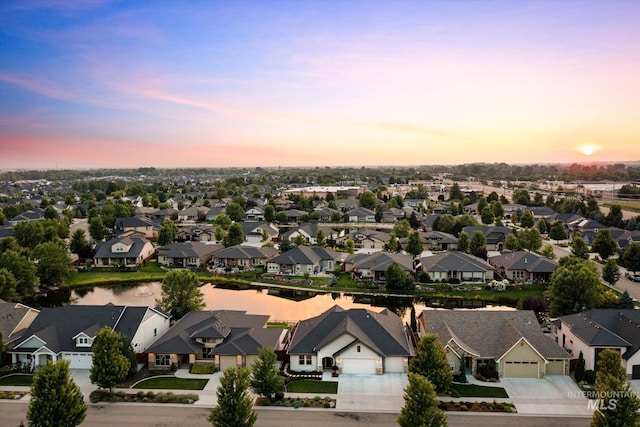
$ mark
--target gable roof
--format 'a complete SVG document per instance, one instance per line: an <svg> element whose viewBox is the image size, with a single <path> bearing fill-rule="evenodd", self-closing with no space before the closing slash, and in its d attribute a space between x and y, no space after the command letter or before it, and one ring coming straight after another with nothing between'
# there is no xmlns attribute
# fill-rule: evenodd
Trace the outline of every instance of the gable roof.
<svg viewBox="0 0 640 427"><path fill-rule="evenodd" d="M627 351L622 356L626 361L640 349L640 310L630 309L592 309L583 312L560 317L559 320L570 328L572 333L591 346L614 347L626 347Z"/></svg>
<svg viewBox="0 0 640 427"><path fill-rule="evenodd" d="M419 258L424 271L435 272L439 271L442 272L454 271L463 272L484 272L493 270L493 267L486 261L480 258L459 251L455 251Z"/></svg>
<svg viewBox="0 0 640 427"><path fill-rule="evenodd" d="M264 328L269 316L265 315L248 315L245 311L225 310L215 311L193 311L188 313L175 324L148 349L149 353L171 354L196 354L205 346L196 341L197 338L226 339L232 335L234 329L251 329L256 330ZM240 331L236 331L237 336Z"/></svg>
<svg viewBox="0 0 640 427"><path fill-rule="evenodd" d="M36 310L20 303L12 302L6 302L0 299L0 330L4 343L6 344L18 338L23 331L24 330L16 330L20 323L30 311L39 312Z"/></svg>
<svg viewBox="0 0 640 427"><path fill-rule="evenodd" d="M214 254L214 258L219 259L255 259L268 258L278 253L276 249L269 247L259 247L261 248L243 245L235 245L219 250Z"/></svg>
<svg viewBox="0 0 640 427"><path fill-rule="evenodd" d="M557 262L531 252L523 251L517 251L489 258L489 263L499 268L503 267L507 270L523 270L532 273L553 273L558 264Z"/></svg>
<svg viewBox="0 0 640 427"><path fill-rule="evenodd" d="M389 266L395 261L403 271L407 271L414 272L413 263L413 259L411 256L400 253L382 252L374 252L361 257L352 258L348 257L344 262L350 262L350 259L353 259L353 269L368 269L374 271L386 271Z"/></svg>
<svg viewBox="0 0 640 427"><path fill-rule="evenodd" d="M180 242L166 245L158 248L159 254L161 256L176 258L188 258L192 257L201 258L210 255L223 248L221 245L211 245L200 242Z"/></svg>
<svg viewBox="0 0 640 427"><path fill-rule="evenodd" d="M324 260L337 260L341 255L341 253L333 251L320 247L297 246L270 260L269 262L284 265L315 265Z"/></svg>
<svg viewBox="0 0 640 427"><path fill-rule="evenodd" d="M444 347L452 339L465 351L478 357L499 359L518 342L523 338L527 340L541 356L547 359L571 359L571 356L549 337L544 334L533 311L527 310L503 311L464 311L442 310L425 310L420 314L427 333L436 333Z"/></svg>
<svg viewBox="0 0 640 427"><path fill-rule="evenodd" d="M99 243L96 247L96 252L93 258L129 258L136 257L141 254L146 244L150 243L148 240L141 237L122 237L124 238L115 237L105 242ZM130 250L126 252L113 252L111 248L113 244L120 242L131 246Z"/></svg>
<svg viewBox="0 0 640 427"><path fill-rule="evenodd" d="M21 343L15 345L18 347L32 336L36 336L46 343L47 348L56 353L63 351L79 351L73 338L82 333L93 338L101 328L107 326L124 335L133 338L148 310L154 310L145 306L119 306L108 304L103 306L81 305L70 305L54 308L43 308L35 319L23 334ZM157 311L157 313L168 318L166 314ZM85 351L91 351L88 347Z"/></svg>
<svg viewBox="0 0 640 427"><path fill-rule="evenodd" d="M482 232L485 237L488 244L495 244L504 241L507 236L514 232L509 228L504 226L468 226L463 228L463 231L467 233L471 237L476 230Z"/></svg>
<svg viewBox="0 0 640 427"><path fill-rule="evenodd" d="M318 316L298 322L291 338L288 350L289 354L311 354L345 334L351 335L354 339L370 348L382 356L413 356L413 348L409 343L402 321L396 314L387 309L378 313L370 310L362 309L353 309L345 310L336 305Z"/></svg>

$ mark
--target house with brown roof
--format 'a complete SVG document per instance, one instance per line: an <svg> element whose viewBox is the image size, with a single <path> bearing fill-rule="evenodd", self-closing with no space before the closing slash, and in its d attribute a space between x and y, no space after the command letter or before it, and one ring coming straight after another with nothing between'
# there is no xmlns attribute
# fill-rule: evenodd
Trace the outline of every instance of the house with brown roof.
<svg viewBox="0 0 640 427"><path fill-rule="evenodd" d="M417 269L426 272L432 281L442 281L443 279L451 283L476 282L486 283L494 278L494 268L486 261L478 257L458 251L454 251L420 258L420 263Z"/></svg>
<svg viewBox="0 0 640 427"><path fill-rule="evenodd" d="M424 310L418 317L418 335L437 334L440 342L444 348L452 371L458 373L462 369L469 369L473 375L493 371L500 377L544 378L549 375L568 375L571 356L550 337L544 334L534 312L527 310L502 311Z"/></svg>
<svg viewBox="0 0 640 427"><path fill-rule="evenodd" d="M496 269L496 275L498 279L507 279L514 282L541 283L547 283L551 280L551 276L558 265L558 263L545 257L526 251L517 251L488 258L488 262Z"/></svg>
<svg viewBox="0 0 640 427"><path fill-rule="evenodd" d="M39 311L23 304L15 302L6 302L0 299L0 331L6 349L11 349L21 337L23 332L27 329L38 315Z"/></svg>
<svg viewBox="0 0 640 427"><path fill-rule="evenodd" d="M196 268L206 266L212 259L215 253L224 247L220 245L213 245L200 242L179 242L163 246L158 248L158 262L162 265L172 267L180 267L184 268L191 267Z"/></svg>

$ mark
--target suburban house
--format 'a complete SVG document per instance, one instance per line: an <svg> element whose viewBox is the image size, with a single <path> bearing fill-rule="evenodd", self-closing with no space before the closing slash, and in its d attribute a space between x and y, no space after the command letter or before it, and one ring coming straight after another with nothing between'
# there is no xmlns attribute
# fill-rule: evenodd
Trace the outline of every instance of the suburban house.
<svg viewBox="0 0 640 427"><path fill-rule="evenodd" d="M258 223L256 222L240 222L239 224L242 228L246 244L256 246L261 246L266 242L277 242L279 237L279 230L277 226L271 223L263 222Z"/></svg>
<svg viewBox="0 0 640 427"><path fill-rule="evenodd" d="M420 264L417 268L427 273L432 281L439 281L446 280L450 282L487 282L493 279L494 273L494 268L486 261L478 257L458 251L453 251L420 258Z"/></svg>
<svg viewBox="0 0 640 427"><path fill-rule="evenodd" d="M142 266L147 261L154 256L155 250L151 242L146 239L139 237L124 237L122 238L116 237L104 242L100 243L96 245L96 252L94 256L94 266L99 267L119 266L126 267L131 267Z"/></svg>
<svg viewBox="0 0 640 427"><path fill-rule="evenodd" d="M439 252L444 251L455 250L457 247L457 239L453 234L438 231L419 232L422 241L423 249L425 250ZM407 236L398 240L401 246L405 247L409 239Z"/></svg>
<svg viewBox="0 0 640 427"><path fill-rule="evenodd" d="M361 207L357 207L346 212L346 215L348 219L348 222L375 222L375 212L369 209Z"/></svg>
<svg viewBox="0 0 640 427"><path fill-rule="evenodd" d="M593 240L598 233L599 229L606 228L605 226L596 221L591 219L582 218L571 222L567 223L570 239L577 233L581 233L580 234L588 245L591 245Z"/></svg>
<svg viewBox="0 0 640 427"><path fill-rule="evenodd" d="M209 209L205 215L205 221L213 221L220 215L224 213L226 213L226 206L214 206Z"/></svg>
<svg viewBox="0 0 640 427"><path fill-rule="evenodd" d="M630 244L635 243L640 243L640 230L623 230L611 227L609 228L611 236L616 242L621 250L626 249Z"/></svg>
<svg viewBox="0 0 640 427"><path fill-rule="evenodd" d="M10 349L15 345L16 341L20 339L24 331L28 328L39 313L40 311L19 303L13 302L6 302L0 299L0 332L2 335L2 339L6 349Z"/></svg>
<svg viewBox="0 0 640 427"><path fill-rule="evenodd" d="M345 253L332 251L321 247L297 246L283 253L268 261L267 266L267 272L278 274L285 273L283 274L303 275L307 273L312 275L324 272L332 272L338 264L342 257L347 255Z"/></svg>
<svg viewBox="0 0 640 427"><path fill-rule="evenodd" d="M289 209L284 211L285 214L287 219L287 222L292 223L296 223L300 222L300 221L303 216L307 216L310 214L307 212L302 210L296 209Z"/></svg>
<svg viewBox="0 0 640 427"><path fill-rule="evenodd" d="M358 230L340 237L336 240L339 245L343 245L349 237L354 243L354 247L358 249L384 249L390 238L390 234L385 232L374 230Z"/></svg>
<svg viewBox="0 0 640 427"><path fill-rule="evenodd" d="M548 375L568 375L571 355L564 350L551 338L544 334L533 311L526 310L504 311L478 311L424 310L417 318L418 332L420 336L433 333L438 335L439 340L444 348L452 371L456 373L460 372L462 360L466 369L470 369L472 374L476 375L495 369L499 377L543 378Z"/></svg>
<svg viewBox="0 0 640 427"><path fill-rule="evenodd" d="M196 363L213 363L221 371L231 367L249 367L256 358L260 349L269 347L281 351L287 331L286 329L266 328L269 315L248 315L245 311L219 310L217 311L197 311L189 312L160 337L148 350L148 366L150 370L159 369L168 369L173 365L184 368Z"/></svg>
<svg viewBox="0 0 640 427"><path fill-rule="evenodd" d="M115 231L116 235L126 232L135 232L142 233L146 239L154 240L157 237L159 226L150 219L144 216L136 216L132 217L116 218L115 225Z"/></svg>
<svg viewBox="0 0 640 427"><path fill-rule="evenodd" d="M264 210L263 208L258 206L254 206L254 207L249 208L245 211L244 216L244 221L251 222L263 221L265 220L264 215Z"/></svg>
<svg viewBox="0 0 640 427"><path fill-rule="evenodd" d="M83 305L69 305L57 308L43 308L35 319L23 334L20 340L11 351L13 363L28 364L35 367L45 364L49 361L55 362L60 359L69 360L71 369L89 369L92 365L92 346L98 331L106 326L130 338L135 354L145 353L148 347L169 328L169 315L153 308L142 306L119 306L108 304L103 306Z"/></svg>
<svg viewBox="0 0 640 427"><path fill-rule="evenodd" d="M158 249L158 262L162 265L172 267L204 267L212 260L214 253L222 249L222 245L213 245L200 242L180 242L163 246Z"/></svg>
<svg viewBox="0 0 640 427"><path fill-rule="evenodd" d="M488 262L496 269L496 276L500 279L507 279L514 282L541 283L547 283L551 281L551 276L558 264L557 262L531 252L525 251L517 251L488 258Z"/></svg>
<svg viewBox="0 0 640 427"><path fill-rule="evenodd" d="M200 242L205 241L216 242L215 233L215 227L211 225L199 224L186 227L181 227L176 234L176 241L182 242L187 241Z"/></svg>
<svg viewBox="0 0 640 427"><path fill-rule="evenodd" d="M514 232L509 228L504 226L468 226L463 228L463 231L466 232L469 237L471 237L475 231L479 231L486 237L486 249L489 251L502 251L504 248L504 243L507 236Z"/></svg>
<svg viewBox="0 0 640 427"><path fill-rule="evenodd" d="M395 262L405 272L413 275L414 271L413 259L411 256L400 253L382 252L375 252L368 254L363 253L350 255L344 260L345 270L352 273L352 276L366 280L385 281L385 273L389 266Z"/></svg>
<svg viewBox="0 0 640 427"><path fill-rule="evenodd" d="M276 249L269 247L256 247L244 245L235 245L220 250L215 253L212 261L220 267L238 267L247 268L266 267L268 261L277 256L278 252Z"/></svg>
<svg viewBox="0 0 640 427"><path fill-rule="evenodd" d="M178 220L181 221L195 222L200 221L204 221L207 213L209 209L205 207L201 206L192 206L179 211L178 212Z"/></svg>
<svg viewBox="0 0 640 427"><path fill-rule="evenodd" d="M407 328L396 314L386 308L379 312L363 309L355 309L345 310L337 305L317 316L298 322L292 331L286 350L290 357L290 370L296 372L313 372L331 370L336 366L340 373L382 374L386 372L407 372L409 358L414 356L414 350L407 333Z"/></svg>
<svg viewBox="0 0 640 427"><path fill-rule="evenodd" d="M283 233L282 237L290 242L294 242L298 236L302 236L305 240L305 244L314 245L318 244L317 237L319 229L324 235L325 239L334 239L339 236L339 233L327 226L315 223L304 223L291 229L284 233Z"/></svg>
<svg viewBox="0 0 640 427"><path fill-rule="evenodd" d="M331 222L333 217L335 214L339 214L341 219L342 218L342 214L337 210L327 207L319 207L314 209L314 212L318 213L321 222Z"/></svg>
<svg viewBox="0 0 640 427"><path fill-rule="evenodd" d="M8 222L9 225L14 226L21 222L28 221L43 220L45 217L45 210L40 208L34 208L34 209L26 211L10 219Z"/></svg>
<svg viewBox="0 0 640 427"><path fill-rule="evenodd" d="M600 354L603 350L612 349L620 353L623 365L629 379L640 379L640 310L630 309L592 309L583 312L560 317L552 322L552 333L558 343L573 355L573 358L578 358L581 351L585 362L585 369L597 370Z"/></svg>

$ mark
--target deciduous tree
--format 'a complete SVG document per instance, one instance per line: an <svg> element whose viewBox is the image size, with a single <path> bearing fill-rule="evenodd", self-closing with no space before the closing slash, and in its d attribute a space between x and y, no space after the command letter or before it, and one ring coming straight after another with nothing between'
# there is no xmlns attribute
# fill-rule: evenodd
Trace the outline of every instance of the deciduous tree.
<svg viewBox="0 0 640 427"><path fill-rule="evenodd" d="M90 372L90 380L99 387L107 389L112 393L113 387L122 382L126 377L130 368L130 362L124 354L123 356L122 342L119 334L109 327L103 327L97 334L92 348L93 356L93 363Z"/></svg>
<svg viewBox="0 0 640 427"><path fill-rule="evenodd" d="M626 268L634 273L640 271L640 243L636 243L634 242L627 246L623 253L623 261Z"/></svg>
<svg viewBox="0 0 640 427"><path fill-rule="evenodd" d="M194 272L187 270L172 270L166 274L162 281L161 292L161 299L156 301L159 307L165 311L171 313L172 317L177 320L181 318L190 311L195 311L200 310L205 307L204 298L203 294L199 288L200 284L198 277Z"/></svg>
<svg viewBox="0 0 640 427"><path fill-rule="evenodd" d="M560 265L557 267L552 275L551 282L547 295L550 299L550 314L553 316L561 316L575 313L590 309L598 306L602 299L602 291L599 276L596 268L591 261L587 261L574 257L565 257L560 259Z"/></svg>
<svg viewBox="0 0 640 427"><path fill-rule="evenodd" d="M566 230L562 221L554 221L551 226L549 234L549 238L556 241L561 240L563 240L567 238L567 234Z"/></svg>
<svg viewBox="0 0 640 427"><path fill-rule="evenodd" d="M482 232L476 229L471 236L469 246L469 252L475 255L479 248L485 247L487 243L486 238Z"/></svg>
<svg viewBox="0 0 640 427"><path fill-rule="evenodd" d="M419 231L412 231L409 235L406 247L405 249L407 253L411 254L414 258L421 254L423 250L422 240Z"/></svg>
<svg viewBox="0 0 640 427"><path fill-rule="evenodd" d="M13 274L5 268L0 268L0 299L9 302L16 301L20 299L18 294L16 291L17 281Z"/></svg>
<svg viewBox="0 0 640 427"><path fill-rule="evenodd" d="M248 389L250 385L250 372L248 368L228 368L224 372L220 380L220 384L217 389L217 406L212 409L207 419L215 427L252 427L255 423L257 419L257 415L253 407L253 401L248 393Z"/></svg>
<svg viewBox="0 0 640 427"><path fill-rule="evenodd" d="M592 243L592 251L598 253L603 260L607 259L615 253L618 247L617 243L612 239L611 235L609 230L604 228L599 230L597 234Z"/></svg>
<svg viewBox="0 0 640 427"><path fill-rule="evenodd" d="M223 240L224 247L228 247L241 244L243 243L245 238L244 233L240 224L233 222L229 227L227 234Z"/></svg>
<svg viewBox="0 0 640 427"><path fill-rule="evenodd" d="M602 270L602 276L604 280L612 286L618 281L620 277L620 273L618 265L615 259L611 259L606 260L605 264Z"/></svg>
<svg viewBox="0 0 640 427"><path fill-rule="evenodd" d="M573 237L571 245L571 252L573 256L585 260L589 259L589 250L588 246L585 241L579 233L575 233Z"/></svg>
<svg viewBox="0 0 640 427"><path fill-rule="evenodd" d="M385 278L387 286L387 289L394 290L413 290L415 287L414 281L412 276L404 271L402 269L394 260L385 271Z"/></svg>
<svg viewBox="0 0 640 427"><path fill-rule="evenodd" d="M87 406L83 401L83 397L80 389L70 376L69 361L65 360L60 360L55 363L50 362L38 369L34 375L31 390L31 398L27 413L28 426L41 427L77 426L81 424L86 416Z"/></svg>
<svg viewBox="0 0 640 427"><path fill-rule="evenodd" d="M71 260L67 253L67 249L62 241L56 242L45 242L38 245L34 251L34 257L37 263L36 270L41 283L53 286L61 285L70 274L70 269L69 267Z"/></svg>
<svg viewBox="0 0 640 427"><path fill-rule="evenodd" d="M457 250L463 252L467 252L468 254L469 250L470 242L468 234L466 232L462 231L459 236L458 238L457 245Z"/></svg>

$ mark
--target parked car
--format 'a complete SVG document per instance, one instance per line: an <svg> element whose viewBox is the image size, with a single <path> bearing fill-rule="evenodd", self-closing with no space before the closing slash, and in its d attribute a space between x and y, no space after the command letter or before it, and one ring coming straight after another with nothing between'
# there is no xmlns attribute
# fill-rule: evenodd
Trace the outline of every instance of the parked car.
<svg viewBox="0 0 640 427"><path fill-rule="evenodd" d="M625 272L625 276L630 280L636 282L640 282L640 273L630 272L626 271L628 272Z"/></svg>

